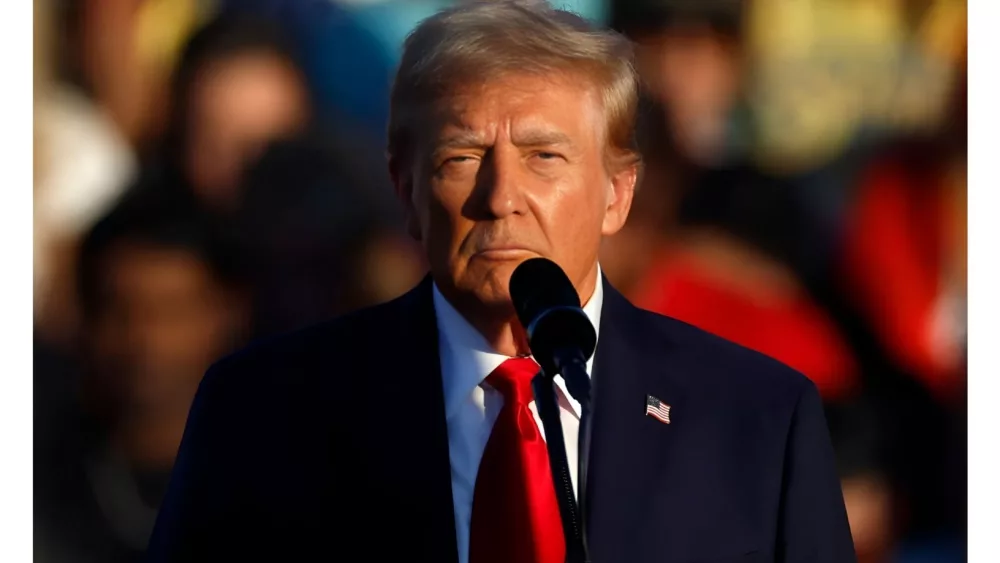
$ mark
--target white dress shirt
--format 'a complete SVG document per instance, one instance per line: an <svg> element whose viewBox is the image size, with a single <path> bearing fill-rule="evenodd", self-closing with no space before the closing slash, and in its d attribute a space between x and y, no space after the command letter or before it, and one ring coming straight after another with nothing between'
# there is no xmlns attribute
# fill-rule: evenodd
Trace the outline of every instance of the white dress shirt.
<svg viewBox="0 0 1000 563"><path fill-rule="evenodd" d="M432 293L439 335L439 348L447 422L455 519L459 559L460 563L468 563L470 525L473 497L478 467L493 426L503 402L502 395L484 382L487 376L509 358L494 351L483 336L446 300L435 285ZM556 377L557 393L571 479L576 487L580 405L570 396L561 377ZM596 289L583 309L598 331L603 298L602 275L598 268ZM533 400L529 405L542 437L544 430ZM592 372L593 356L586 365L588 375Z"/></svg>

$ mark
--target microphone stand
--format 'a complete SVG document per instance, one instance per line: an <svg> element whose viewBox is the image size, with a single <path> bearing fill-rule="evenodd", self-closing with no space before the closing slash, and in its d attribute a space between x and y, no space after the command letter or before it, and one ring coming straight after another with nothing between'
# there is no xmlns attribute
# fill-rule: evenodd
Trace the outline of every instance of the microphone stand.
<svg viewBox="0 0 1000 563"><path fill-rule="evenodd" d="M583 515L583 486L578 504L570 474L560 414L554 387L554 374L547 374L543 369L535 377L532 382L536 404L544 429L555 491L559 505L565 541L567 563L590 563L586 540L585 523ZM590 383L581 354L569 354L568 361L556 362L572 396L580 403L583 415L581 419L580 434L582 443L589 417L590 405ZM586 452L580 451L578 467L584 468ZM578 482L582 482L582 474L578 474Z"/></svg>

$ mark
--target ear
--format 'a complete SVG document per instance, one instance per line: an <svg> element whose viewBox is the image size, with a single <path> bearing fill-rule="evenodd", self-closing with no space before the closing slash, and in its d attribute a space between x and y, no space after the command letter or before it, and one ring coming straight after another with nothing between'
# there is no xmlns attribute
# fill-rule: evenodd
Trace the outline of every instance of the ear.
<svg viewBox="0 0 1000 563"><path fill-rule="evenodd" d="M414 187L412 166L406 164L398 158L390 155L388 159L389 174L397 197L402 205L408 234L418 242L421 238L421 232L414 200Z"/></svg>
<svg viewBox="0 0 1000 563"><path fill-rule="evenodd" d="M620 167L618 171L611 175L609 180L607 205L602 226L602 235L611 236L618 232L624 225L629 214L639 173L639 162L632 162Z"/></svg>

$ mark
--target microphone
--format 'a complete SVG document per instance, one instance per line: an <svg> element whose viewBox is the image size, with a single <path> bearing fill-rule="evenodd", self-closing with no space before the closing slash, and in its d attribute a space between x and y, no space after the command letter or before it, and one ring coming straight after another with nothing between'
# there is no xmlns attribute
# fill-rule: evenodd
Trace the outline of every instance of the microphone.
<svg viewBox="0 0 1000 563"><path fill-rule="evenodd" d="M582 477L586 470L586 437L590 415L590 379L586 371L586 363L593 354L596 346L596 331L581 306L578 293L562 269L546 258L533 258L518 264L511 276L509 290L516 313L527 334L531 352L543 371L532 380L536 404L546 435L546 444L563 527L567 563L589 563L586 529L585 496L582 487L577 500L571 480L559 410L552 382L555 374L561 374L571 395L581 406L582 413L579 438L578 475Z"/></svg>
<svg viewBox="0 0 1000 563"><path fill-rule="evenodd" d="M590 320L582 309L578 293L562 269L552 261L545 258L531 258L519 264L511 275L509 290L516 313L527 334L532 354L545 373L551 377L557 374L562 375L569 392L579 404L589 406L590 384L589 377L586 373L586 363L593 354L596 346L596 332Z"/></svg>

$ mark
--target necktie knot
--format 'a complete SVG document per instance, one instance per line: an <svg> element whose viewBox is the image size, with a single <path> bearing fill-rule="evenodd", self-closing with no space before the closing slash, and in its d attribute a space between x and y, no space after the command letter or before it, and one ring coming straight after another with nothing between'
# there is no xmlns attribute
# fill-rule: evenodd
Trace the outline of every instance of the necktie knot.
<svg viewBox="0 0 1000 563"><path fill-rule="evenodd" d="M531 385L532 380L539 370L539 365L529 357L519 357L506 360L486 378L486 382L503 396L505 402L512 404L520 404L526 406L533 400L533 391Z"/></svg>

